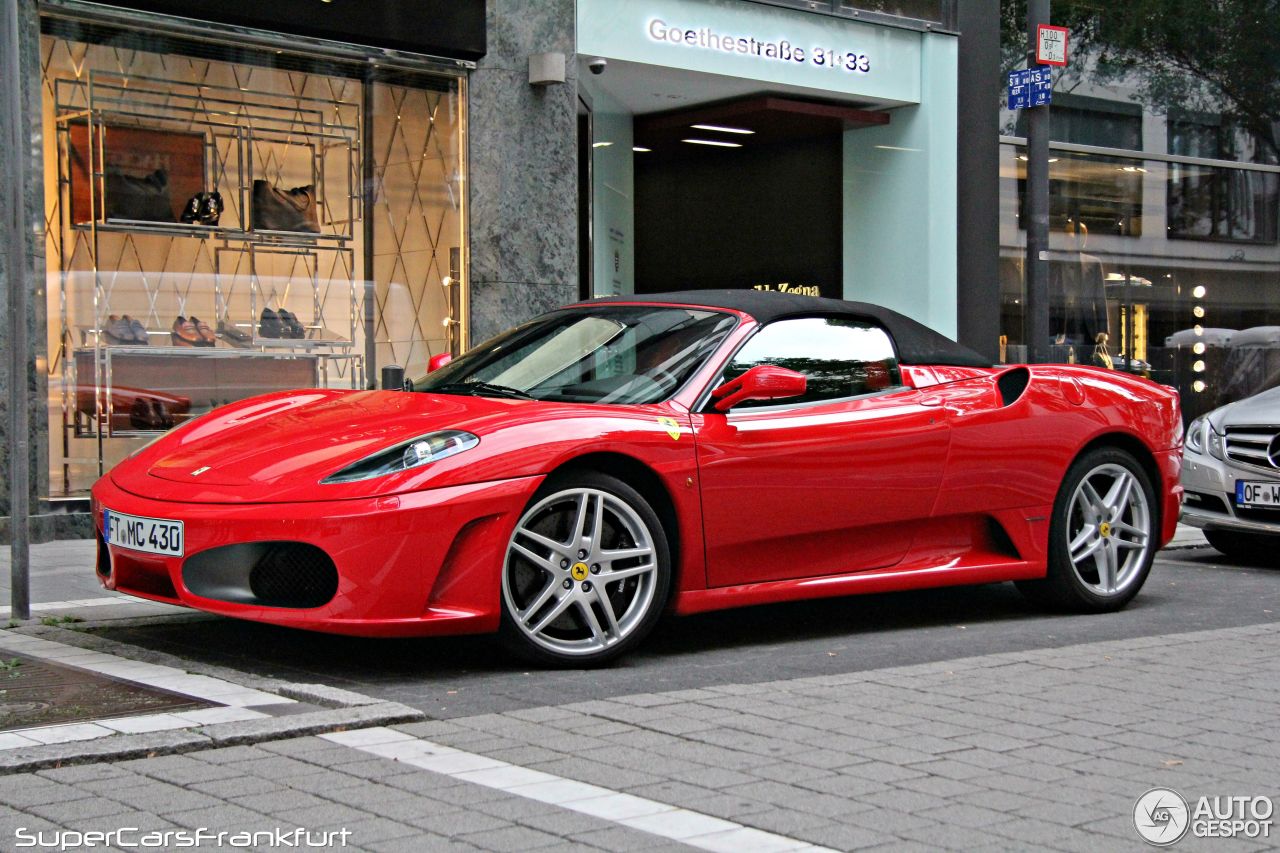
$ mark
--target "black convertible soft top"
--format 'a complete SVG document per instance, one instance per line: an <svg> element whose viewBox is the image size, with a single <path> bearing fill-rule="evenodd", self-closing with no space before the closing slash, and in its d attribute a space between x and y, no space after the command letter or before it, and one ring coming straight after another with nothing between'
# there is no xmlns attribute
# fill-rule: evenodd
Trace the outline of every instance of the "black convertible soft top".
<svg viewBox="0 0 1280 853"><path fill-rule="evenodd" d="M664 303L736 310L743 312L763 323L783 318L804 315L845 316L873 321L884 327L896 342L900 363L926 365L930 364L981 367L991 367L992 363L977 353L918 322L897 312L873 304L772 291L712 289L601 298L582 305L617 303Z"/></svg>

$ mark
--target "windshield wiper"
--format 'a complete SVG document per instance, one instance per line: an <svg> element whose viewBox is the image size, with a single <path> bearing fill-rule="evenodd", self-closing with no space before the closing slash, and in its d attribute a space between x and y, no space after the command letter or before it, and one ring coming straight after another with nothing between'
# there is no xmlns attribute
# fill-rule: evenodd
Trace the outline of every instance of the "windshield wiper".
<svg viewBox="0 0 1280 853"><path fill-rule="evenodd" d="M493 396L517 399L536 399L526 392L516 388L487 382L457 382L448 383L423 389L427 394L432 392L469 394L476 396Z"/></svg>

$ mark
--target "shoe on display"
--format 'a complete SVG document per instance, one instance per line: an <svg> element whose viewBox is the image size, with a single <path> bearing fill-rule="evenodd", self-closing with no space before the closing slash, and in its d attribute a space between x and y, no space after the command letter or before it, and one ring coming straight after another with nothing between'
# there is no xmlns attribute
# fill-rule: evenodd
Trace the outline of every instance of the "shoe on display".
<svg viewBox="0 0 1280 853"><path fill-rule="evenodd" d="M238 348L245 348L251 346L252 342L252 336L242 331L224 320L219 320L217 327L216 335L231 345Z"/></svg>
<svg viewBox="0 0 1280 853"><path fill-rule="evenodd" d="M275 311L269 308L264 308L260 316L260 321L258 331L258 337L265 338L279 339L283 337L283 326L279 314Z"/></svg>
<svg viewBox="0 0 1280 853"><path fill-rule="evenodd" d="M127 315L122 318L110 314L106 327L102 330L102 334L110 345L128 345L136 342L130 319Z"/></svg>
<svg viewBox="0 0 1280 853"><path fill-rule="evenodd" d="M309 233L319 233L316 206L316 194L313 184L286 190L275 187L265 180L255 180L253 185L251 220L253 230L286 231Z"/></svg>
<svg viewBox="0 0 1280 853"><path fill-rule="evenodd" d="M188 318L178 315L172 327L171 336L172 344L176 346L202 346L200 335L195 326Z"/></svg>
<svg viewBox="0 0 1280 853"><path fill-rule="evenodd" d="M224 207L220 193L215 192L201 192L194 195L188 200L180 217L180 221L185 224L195 224L207 226L217 226Z"/></svg>
<svg viewBox="0 0 1280 853"><path fill-rule="evenodd" d="M149 431L158 429L150 399L143 396L138 396L134 400L130 408L129 418L131 427L136 430Z"/></svg>
<svg viewBox="0 0 1280 853"><path fill-rule="evenodd" d="M134 341L140 344L149 345L149 337L146 328L139 320L132 318L128 315L124 315L122 319L128 322Z"/></svg>
<svg viewBox="0 0 1280 853"><path fill-rule="evenodd" d="M305 329L298 319L297 316L287 310L282 308L278 313L282 328L282 336L287 338L296 339L301 339L305 337Z"/></svg>
<svg viewBox="0 0 1280 853"><path fill-rule="evenodd" d="M152 398L151 401L153 428L163 430L171 429L175 424L175 420L162 400Z"/></svg>
<svg viewBox="0 0 1280 853"><path fill-rule="evenodd" d="M159 169L141 178L126 174L114 167L108 167L105 176L105 212L107 220L124 220L162 222L174 222L167 171Z"/></svg>
<svg viewBox="0 0 1280 853"><path fill-rule="evenodd" d="M195 328L200 340L196 345L201 346L212 347L216 345L216 337L211 327L205 322L192 315L188 320Z"/></svg>

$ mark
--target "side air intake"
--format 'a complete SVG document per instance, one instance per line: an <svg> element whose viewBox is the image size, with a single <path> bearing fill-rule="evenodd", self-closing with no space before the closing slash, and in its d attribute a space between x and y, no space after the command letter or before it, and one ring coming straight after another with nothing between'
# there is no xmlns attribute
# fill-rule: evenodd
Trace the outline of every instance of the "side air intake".
<svg viewBox="0 0 1280 853"><path fill-rule="evenodd" d="M1008 407L1018 400L1025 391L1029 383L1030 375L1029 370L1025 367L1015 367L1000 374L997 378L996 382L1001 398L1002 407Z"/></svg>

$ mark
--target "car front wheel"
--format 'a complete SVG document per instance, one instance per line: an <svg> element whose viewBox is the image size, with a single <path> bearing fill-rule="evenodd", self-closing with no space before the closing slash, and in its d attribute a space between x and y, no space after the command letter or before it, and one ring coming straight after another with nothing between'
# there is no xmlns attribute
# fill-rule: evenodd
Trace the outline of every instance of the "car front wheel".
<svg viewBox="0 0 1280 853"><path fill-rule="evenodd" d="M1136 595L1150 571L1157 544L1158 520L1155 495L1149 477L1131 454L1117 448L1099 448L1083 455L1070 467L1057 495L1050 523L1048 569L1045 579L1019 582L1018 586L1031 600L1060 609L1082 612L1104 612L1120 609Z"/></svg>
<svg viewBox="0 0 1280 853"><path fill-rule="evenodd" d="M502 575L502 640L514 652L544 665L587 667L610 661L638 644L659 620L667 598L671 575L668 542L659 518L642 494L616 478L592 471L552 477L537 493L515 527L508 544Z"/></svg>

